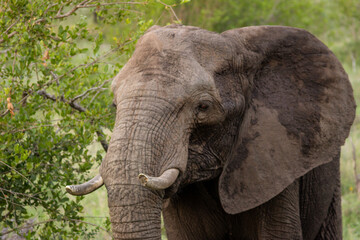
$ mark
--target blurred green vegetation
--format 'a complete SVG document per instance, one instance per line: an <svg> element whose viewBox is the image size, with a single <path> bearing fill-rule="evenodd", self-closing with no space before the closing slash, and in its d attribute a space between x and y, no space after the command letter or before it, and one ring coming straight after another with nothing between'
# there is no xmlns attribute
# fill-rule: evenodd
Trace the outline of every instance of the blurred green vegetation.
<svg viewBox="0 0 360 240"><path fill-rule="evenodd" d="M94 176L105 152L100 142L109 139L114 119L114 112L111 107L110 79L117 73L130 57L137 39L149 27L154 24L182 23L220 32L233 28L255 25L285 25L307 29L330 47L343 64L352 82L356 101L360 101L360 2L356 0L198 0L188 1L184 0L142 1L138 4L115 4L119 1L42 1L12 0L0 2L0 139L0 217L0 234L13 228L19 230L27 224L33 225L27 238L86 239L110 239L106 190L103 188L85 197L72 197L64 193L63 188L66 184L81 182ZM360 239L360 201L356 193L354 162L354 152L360 166L360 140L358 109L357 114L350 136L342 150L341 163L342 185L343 231L344 239ZM76 9L75 13L63 18L55 17L68 12L80 3L90 4L94 7ZM7 111L7 97L14 106L14 118ZM87 109L83 113L70 104L75 103ZM47 95L38 93L45 88ZM84 93L83 97L74 99Z"/></svg>
<svg viewBox="0 0 360 240"><path fill-rule="evenodd" d="M120 70L133 51L136 41L153 23L159 17L155 13L168 5L151 1L130 1L56 0L52 1L32 0L0 1L0 145L0 237L13 238L16 234L31 239L88 239L96 237L99 231L103 234L102 238L109 237L110 227L108 214L100 214L88 216L81 201L85 197L72 197L63 190L65 185L82 182L89 178L92 167L97 170L104 155L113 125L115 117L110 88L111 80ZM155 14L150 17L145 13L152 8Z"/></svg>

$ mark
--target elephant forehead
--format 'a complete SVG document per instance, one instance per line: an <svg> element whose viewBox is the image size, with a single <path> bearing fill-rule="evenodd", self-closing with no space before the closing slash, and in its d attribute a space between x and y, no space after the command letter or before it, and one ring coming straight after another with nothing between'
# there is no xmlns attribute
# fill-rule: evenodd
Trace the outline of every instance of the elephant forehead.
<svg viewBox="0 0 360 240"><path fill-rule="evenodd" d="M175 52L186 52L191 55L191 42L190 40L191 36L184 36L188 34L181 33L179 30L160 28L160 29L147 33L140 38L136 46L136 51L135 49L134 55L152 54L156 53L160 54L164 51L171 50Z"/></svg>
<svg viewBox="0 0 360 240"><path fill-rule="evenodd" d="M169 92L170 91L177 92L181 91L186 93L190 93L198 91L209 91L217 89L212 74L203 67L192 57L182 53L171 51L164 51L160 54L145 55L141 57L134 55L114 79L112 86L114 93L119 89L125 88L128 91L139 89L150 89Z"/></svg>
<svg viewBox="0 0 360 240"><path fill-rule="evenodd" d="M122 99L134 96L157 96L166 99L170 102L180 102L187 99L206 92L219 99L219 94L212 76L199 66L190 72L188 67L178 69L179 73L174 73L160 68L146 69L142 71L134 72L132 68L128 71L123 71L115 77L112 87L113 87L114 95L118 102Z"/></svg>
<svg viewBox="0 0 360 240"><path fill-rule="evenodd" d="M158 93L164 92L163 96L167 95L180 96L187 96L205 91L212 92L214 96L218 95L213 77L214 73L223 65L228 63L224 59L225 51L229 47L221 42L222 37L218 34L192 27L178 26L171 26L151 30L142 37L138 42L134 54L113 81L112 88L115 95L119 95L118 89L126 91L144 89L150 89L158 91Z"/></svg>
<svg viewBox="0 0 360 240"><path fill-rule="evenodd" d="M163 50L164 46L165 43L166 45L166 42L161 40L158 36L158 35L152 32L145 34L139 41L136 47L137 48L141 48L152 49L156 51L160 52Z"/></svg>
<svg viewBox="0 0 360 240"><path fill-rule="evenodd" d="M171 26L167 27L158 28L145 34L138 42L134 55L138 55L141 59L158 54L160 56L167 52L172 52L173 55L183 55L188 58L192 58L200 64L201 66L209 71L213 72L222 67L224 60L230 60L232 55L232 51L229 43L224 37L217 33L207 31L202 29L186 26Z"/></svg>

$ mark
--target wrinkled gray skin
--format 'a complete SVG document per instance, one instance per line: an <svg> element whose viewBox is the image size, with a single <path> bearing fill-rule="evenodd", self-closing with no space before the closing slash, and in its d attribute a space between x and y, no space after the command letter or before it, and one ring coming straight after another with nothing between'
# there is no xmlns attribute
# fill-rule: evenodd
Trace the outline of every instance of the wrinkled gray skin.
<svg viewBox="0 0 360 240"><path fill-rule="evenodd" d="M355 106L351 88L347 76L339 62L326 46L306 31L287 27L264 26L235 29L219 34L188 26L171 25L166 27L152 27L138 42L133 56L113 81L112 88L117 109L115 125L107 154L101 166L100 173L107 190L114 239L160 239L161 210L164 216L168 239L341 239L341 225L339 159L340 147L344 142L354 118ZM169 169L179 169L179 175L171 186L164 190L154 190L141 185L137 176L141 173L157 177Z"/></svg>

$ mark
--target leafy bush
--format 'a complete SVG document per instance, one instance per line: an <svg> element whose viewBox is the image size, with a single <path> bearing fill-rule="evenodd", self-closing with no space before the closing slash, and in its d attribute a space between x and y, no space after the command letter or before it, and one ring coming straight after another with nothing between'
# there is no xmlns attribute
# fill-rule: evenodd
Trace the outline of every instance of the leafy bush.
<svg viewBox="0 0 360 240"><path fill-rule="evenodd" d="M136 40L153 23L152 18L157 16L146 17L145 11L156 13L169 6L165 3L133 2L77 0L73 1L12 0L0 2L0 77L1 81L0 88L0 212L0 235L19 234L28 238L55 239L69 238L74 239L91 237L100 229L109 232L109 222L106 218L103 227L86 222L80 214L83 208L80 202L84 197L70 197L65 192L64 186L85 181L84 177L94 164L98 166L106 150L108 138L104 131L112 128L115 116L109 87L112 79L118 72L133 50ZM95 141L102 143L103 149L96 150L94 155L90 154Z"/></svg>

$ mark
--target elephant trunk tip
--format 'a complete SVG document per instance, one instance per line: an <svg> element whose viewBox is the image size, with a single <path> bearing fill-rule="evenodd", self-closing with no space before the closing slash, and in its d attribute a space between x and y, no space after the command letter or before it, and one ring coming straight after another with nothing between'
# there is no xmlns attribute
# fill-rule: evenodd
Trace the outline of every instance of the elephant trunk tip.
<svg viewBox="0 0 360 240"><path fill-rule="evenodd" d="M96 190L101 187L104 183L102 178L99 174L92 179L85 183L78 185L69 185L65 187L66 191L72 195L79 196L85 195L90 193Z"/></svg>
<svg viewBox="0 0 360 240"><path fill-rule="evenodd" d="M141 184L146 187L150 189L157 190L163 190L171 186L176 180L179 174L179 170L174 168L167 169L161 176L157 177L152 177L142 173L140 173L138 177Z"/></svg>

